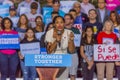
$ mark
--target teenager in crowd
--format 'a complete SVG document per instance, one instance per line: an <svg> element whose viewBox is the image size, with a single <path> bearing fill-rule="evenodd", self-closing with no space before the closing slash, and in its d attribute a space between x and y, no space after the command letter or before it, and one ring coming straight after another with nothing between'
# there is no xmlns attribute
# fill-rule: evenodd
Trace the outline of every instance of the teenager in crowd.
<svg viewBox="0 0 120 80"><path fill-rule="evenodd" d="M98 0L98 4L97 15L98 15L97 18L100 23L104 24L104 23L109 17L110 11L106 9L106 0Z"/></svg>
<svg viewBox="0 0 120 80"><path fill-rule="evenodd" d="M30 13L30 6L32 2L36 2L38 5L37 13L39 14L41 9L40 8L40 4L34 0L26 0L22 1L22 2L18 4L18 7L17 12L19 15L24 14ZM22 13L22 11L23 11L23 12Z"/></svg>
<svg viewBox="0 0 120 80"><path fill-rule="evenodd" d="M20 52L18 53L19 55L21 66L22 71L23 75L23 79L26 80L35 80L36 76L36 67L34 66L25 66L24 57L24 55ZM21 42L21 44L31 43L38 42L40 41L35 38L35 34L34 30L30 27L26 30L25 37ZM27 54L27 53L26 52L26 54Z"/></svg>
<svg viewBox="0 0 120 80"><path fill-rule="evenodd" d="M6 80L9 75L10 79L11 80L16 80L16 72L19 61L18 55L16 50L14 49L1 49L0 52L0 66L1 76L0 80ZM3 30L1 32L0 30L0 35L18 35L18 33L16 31L12 30L12 25L13 27L12 21L8 18L4 18L2 21L2 26Z"/></svg>
<svg viewBox="0 0 120 80"><path fill-rule="evenodd" d="M36 27L34 28L35 32L44 32L44 24L41 16L37 16L35 19Z"/></svg>
<svg viewBox="0 0 120 80"><path fill-rule="evenodd" d="M11 15L7 16L12 20L13 24L13 29L17 27L17 25L19 18L17 15L16 11L16 7L14 6L10 6L9 10L9 14Z"/></svg>
<svg viewBox="0 0 120 80"><path fill-rule="evenodd" d="M106 22L105 20L105 23L103 27L103 31L98 34L97 39L98 44L106 44L104 45L115 44L116 43L117 37L115 33L113 33L113 27L114 29L113 24L111 20L107 20ZM98 62L97 64L96 62L97 72L97 76L98 80L103 80L104 78L104 73L106 69L106 76L107 80L113 80L113 74L114 66L114 62Z"/></svg>
<svg viewBox="0 0 120 80"><path fill-rule="evenodd" d="M83 59L82 65L83 75L83 80L93 80L93 76L95 67L93 55L94 50L93 52L93 46L95 42L94 36L94 32L92 27L91 26L87 26L85 30L84 36L82 36L81 45L80 49L80 53Z"/></svg>
<svg viewBox="0 0 120 80"><path fill-rule="evenodd" d="M23 33L22 35L20 34L19 34L21 39L23 39L24 38L24 32L25 34L27 27L28 29L28 19L26 15L24 14L22 14L19 19L18 22L17 26L19 27L15 28L15 30L19 33Z"/></svg>
<svg viewBox="0 0 120 80"><path fill-rule="evenodd" d="M74 34L72 33L73 32L64 28L65 21L64 18L60 17L62 16L58 16L54 18L53 23L55 28L54 28L50 30L46 33L45 42L47 42L47 49L49 54L53 53L58 54L59 54L74 53L75 51L75 47L73 39L74 41ZM58 79L60 80L64 80L68 79L68 68L64 69L63 70L65 71L61 71L63 69L59 68L60 69L60 72L58 72L60 75ZM50 34L52 35L49 35ZM60 73L61 72L63 73Z"/></svg>
<svg viewBox="0 0 120 80"><path fill-rule="evenodd" d="M71 80L75 80L75 79L77 76L78 62L78 56L77 52L78 48L76 46L76 50L74 54L72 54L72 65L69 69L70 78ZM73 26L73 20L74 20L71 14L66 14L64 18L65 20L65 28L69 30L73 31L74 34L80 34L80 33L79 29L78 29L74 27Z"/></svg>
<svg viewBox="0 0 120 80"><path fill-rule="evenodd" d="M38 16L43 16L38 13L37 12L38 6L37 2L32 2L30 6L31 12L25 15L28 17L28 18L30 26L33 28L36 26L35 22L35 18Z"/></svg>

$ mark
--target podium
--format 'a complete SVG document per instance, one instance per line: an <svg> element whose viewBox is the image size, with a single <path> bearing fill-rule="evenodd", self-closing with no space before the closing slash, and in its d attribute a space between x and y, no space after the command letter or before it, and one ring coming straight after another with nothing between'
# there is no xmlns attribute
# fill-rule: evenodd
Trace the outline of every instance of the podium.
<svg viewBox="0 0 120 80"><path fill-rule="evenodd" d="M37 67L36 69L39 76L39 79L42 80L56 80L57 73L59 72L59 68L45 67Z"/></svg>

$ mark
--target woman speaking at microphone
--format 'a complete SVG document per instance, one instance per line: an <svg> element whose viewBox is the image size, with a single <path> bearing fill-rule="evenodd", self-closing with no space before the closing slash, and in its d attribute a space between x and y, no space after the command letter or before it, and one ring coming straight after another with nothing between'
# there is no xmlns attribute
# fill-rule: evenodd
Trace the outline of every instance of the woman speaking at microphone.
<svg viewBox="0 0 120 80"><path fill-rule="evenodd" d="M74 40L74 35L72 31L68 30L65 29L64 26L65 21L64 18L63 18L60 16L56 16L53 21L54 27L54 28L50 30L46 33L45 40L46 44L47 42L47 48L48 54L61 54L74 53L75 49ZM54 68L52 69L56 69L55 75L59 75L58 80L67 80L68 76L68 68L63 68L65 69L61 68ZM50 80L56 80L54 79L56 78L52 79Z"/></svg>

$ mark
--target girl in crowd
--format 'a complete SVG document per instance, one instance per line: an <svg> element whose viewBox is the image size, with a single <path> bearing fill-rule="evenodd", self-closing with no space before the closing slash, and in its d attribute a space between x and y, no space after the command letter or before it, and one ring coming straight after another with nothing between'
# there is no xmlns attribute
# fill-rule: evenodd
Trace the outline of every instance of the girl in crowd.
<svg viewBox="0 0 120 80"><path fill-rule="evenodd" d="M17 26L18 25L17 29L16 27L15 29L19 34L21 39L25 38L24 37L24 34L26 30L28 27L28 19L26 15L24 14L22 14L19 19L18 22Z"/></svg>
<svg viewBox="0 0 120 80"><path fill-rule="evenodd" d="M120 41L120 18L116 11L111 11L110 15L110 19L111 19L114 25L114 32L117 36L119 41ZM116 73L119 80L120 80L120 62L115 62L116 66Z"/></svg>
<svg viewBox="0 0 120 80"><path fill-rule="evenodd" d="M110 19L113 23L114 29L113 31L117 36L120 41L120 32L119 34L120 28L120 18L116 11L111 11L110 15Z"/></svg>
<svg viewBox="0 0 120 80"><path fill-rule="evenodd" d="M84 36L82 38L80 50L81 57L83 58L82 68L83 70L83 80L93 80L93 75L95 67L94 63L93 54L93 46L95 42L94 36L94 32L92 27L91 26L87 26L85 30Z"/></svg>
<svg viewBox="0 0 120 80"><path fill-rule="evenodd" d="M47 44L47 50L50 55L52 53L59 54L74 53L75 52L74 37L74 33L73 35L72 31L65 29L65 22L64 18L63 18L60 16L56 16L53 21L54 28L50 30L46 33L45 40L45 41ZM60 69L58 73L62 72L59 78L61 80L66 80L68 77L68 68L64 69L64 72L61 71L61 68L58 69Z"/></svg>
<svg viewBox="0 0 120 80"><path fill-rule="evenodd" d="M113 33L113 27L114 29L113 24L111 20L107 20L107 22L106 20L103 27L103 31L98 34L97 39L98 44L106 44L104 45L112 44L116 43L117 37L115 33ZM106 76L107 80L113 80L113 74L114 66L114 62L98 62L97 64L96 62L97 70L97 76L98 80L103 80L104 78L104 74L105 68L106 66Z"/></svg>
<svg viewBox="0 0 120 80"><path fill-rule="evenodd" d="M6 80L6 79L9 75L10 79L11 80L17 80L15 79L16 77L16 73L15 75L17 68L17 66L19 62L19 60L17 52L15 49L3 49L5 50L0 50L0 64L1 78L0 80ZM2 27L3 29L0 33L0 35L18 35L18 33L16 31L12 30L12 25L13 25L12 21L8 18L4 18L2 21Z"/></svg>
<svg viewBox="0 0 120 80"><path fill-rule="evenodd" d="M25 66L24 59L24 54L23 56L21 52L19 52L19 56L22 70L23 74L23 76L24 80L35 80L36 76L36 70L35 66ZM38 42L40 41L35 38L35 34L33 29L29 27L26 31L25 36L25 37L21 42L21 44L29 43Z"/></svg>
<svg viewBox="0 0 120 80"><path fill-rule="evenodd" d="M41 16L37 16L35 19L36 25L35 29L34 27L35 32L43 32L44 30L44 24L42 20L42 17Z"/></svg>

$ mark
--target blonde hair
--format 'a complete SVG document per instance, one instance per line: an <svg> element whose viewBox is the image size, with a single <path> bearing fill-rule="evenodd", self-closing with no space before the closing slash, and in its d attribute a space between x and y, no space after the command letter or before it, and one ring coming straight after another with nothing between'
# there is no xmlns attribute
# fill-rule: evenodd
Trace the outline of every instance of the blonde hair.
<svg viewBox="0 0 120 80"><path fill-rule="evenodd" d="M112 32L114 28L113 23L111 20L106 20L105 22L102 30L105 31L106 25L108 23L112 24L111 25L111 32Z"/></svg>

